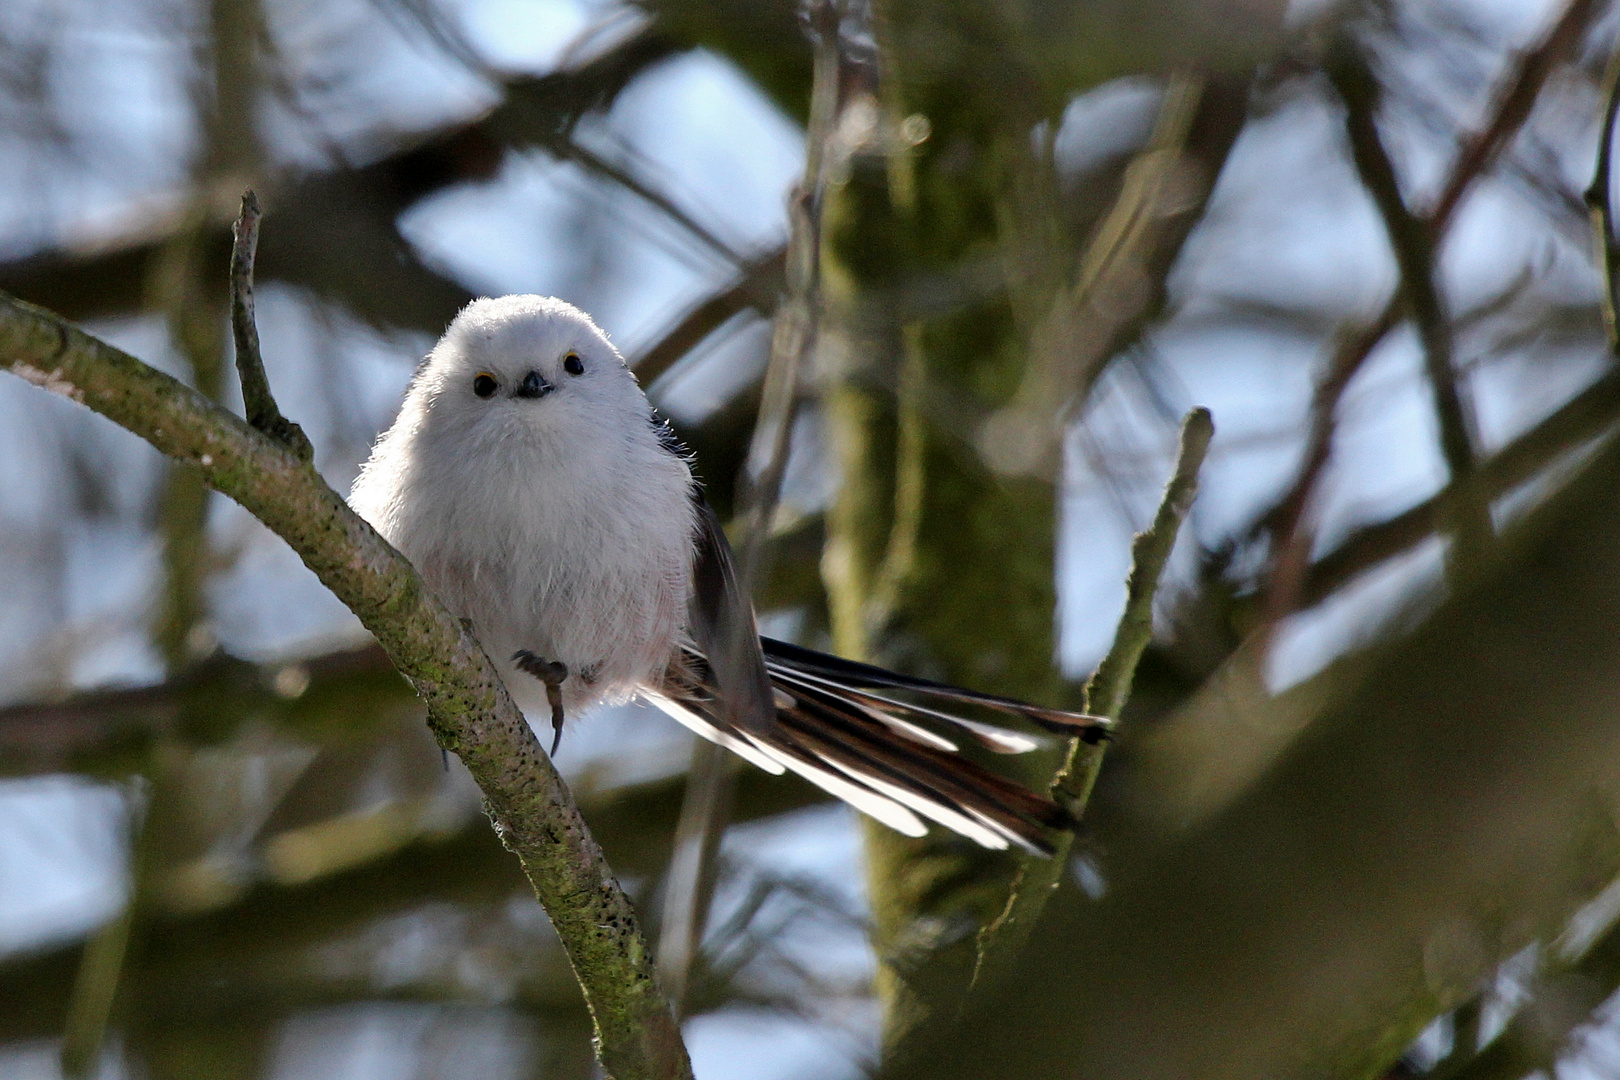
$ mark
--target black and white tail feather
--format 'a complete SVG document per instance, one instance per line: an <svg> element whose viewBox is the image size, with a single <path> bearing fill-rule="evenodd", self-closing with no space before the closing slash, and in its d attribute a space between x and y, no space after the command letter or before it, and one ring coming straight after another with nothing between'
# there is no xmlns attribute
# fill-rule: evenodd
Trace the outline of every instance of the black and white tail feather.
<svg viewBox="0 0 1620 1080"><path fill-rule="evenodd" d="M661 692L645 694L654 704L697 733L776 775L790 770L905 835L922 836L930 820L993 849L1018 848L1041 855L1051 854L1050 832L1074 825L1068 813L1048 799L999 776L957 753L963 737L997 753L1023 753L1042 745L1038 738L959 715L963 706L1022 718L1052 733L1093 739L1106 736L1106 721L899 674L757 635L751 607L738 586L728 544L711 509L698 497L699 532L696 583L690 622L694 641Z"/></svg>

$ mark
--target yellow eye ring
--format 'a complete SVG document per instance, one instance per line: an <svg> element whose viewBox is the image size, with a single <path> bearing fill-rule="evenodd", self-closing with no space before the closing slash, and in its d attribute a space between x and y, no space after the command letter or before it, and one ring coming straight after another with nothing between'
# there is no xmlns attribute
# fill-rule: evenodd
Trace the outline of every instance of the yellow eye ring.
<svg viewBox="0 0 1620 1080"><path fill-rule="evenodd" d="M487 399L493 396L498 388L498 382L490 372L480 371L475 376L472 384L474 393L480 398Z"/></svg>

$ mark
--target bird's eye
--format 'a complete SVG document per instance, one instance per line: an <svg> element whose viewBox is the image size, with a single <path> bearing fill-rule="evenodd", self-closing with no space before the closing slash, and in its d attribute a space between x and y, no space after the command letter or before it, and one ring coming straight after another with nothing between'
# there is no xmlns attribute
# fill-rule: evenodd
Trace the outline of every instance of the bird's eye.
<svg viewBox="0 0 1620 1080"><path fill-rule="evenodd" d="M570 376L578 376L584 373L584 366L580 357L575 353L570 352L565 357L563 361L563 368Z"/></svg>
<svg viewBox="0 0 1620 1080"><path fill-rule="evenodd" d="M473 390L478 397L486 399L492 397L498 389L498 382L489 372L478 372L473 381Z"/></svg>

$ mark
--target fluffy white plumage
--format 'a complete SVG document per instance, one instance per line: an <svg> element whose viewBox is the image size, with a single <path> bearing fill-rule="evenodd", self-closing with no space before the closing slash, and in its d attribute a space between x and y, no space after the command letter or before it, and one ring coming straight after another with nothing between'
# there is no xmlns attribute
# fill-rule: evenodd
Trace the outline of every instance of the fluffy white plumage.
<svg viewBox="0 0 1620 1080"><path fill-rule="evenodd" d="M467 617L522 708L544 714L548 704L543 683L518 671L511 657L521 649L568 666L561 699L570 716L599 701L623 701L642 689L658 689L683 637L693 570L695 523L691 466L659 437L645 395L609 340L586 314L561 300L531 295L476 300L460 313L418 370L394 425L380 438L349 496L351 505L416 565L431 588L459 615ZM481 375L494 379L495 391L482 398L475 383ZM578 357L578 375L565 368L568 356Z"/></svg>

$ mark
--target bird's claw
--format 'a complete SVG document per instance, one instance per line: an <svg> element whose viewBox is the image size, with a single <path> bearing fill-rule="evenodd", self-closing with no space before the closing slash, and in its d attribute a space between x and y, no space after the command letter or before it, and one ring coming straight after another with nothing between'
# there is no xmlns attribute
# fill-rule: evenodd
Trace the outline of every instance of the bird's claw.
<svg viewBox="0 0 1620 1080"><path fill-rule="evenodd" d="M549 753L554 757L559 747L565 718L561 693L561 685L567 678L569 673L566 665L557 661L548 661L527 650L518 650L513 656L513 660L521 670L542 681L546 688L547 700L550 705L554 739Z"/></svg>

